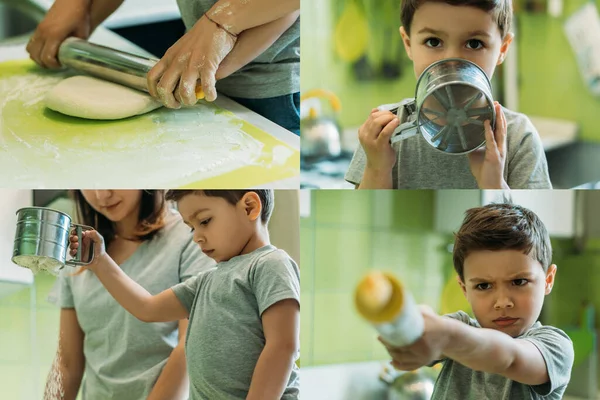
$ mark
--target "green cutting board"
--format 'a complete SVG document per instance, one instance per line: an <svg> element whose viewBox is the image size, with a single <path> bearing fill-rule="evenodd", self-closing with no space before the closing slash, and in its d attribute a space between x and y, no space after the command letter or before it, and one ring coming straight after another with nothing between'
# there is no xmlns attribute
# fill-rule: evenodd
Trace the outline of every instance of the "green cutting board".
<svg viewBox="0 0 600 400"><path fill-rule="evenodd" d="M193 107L176 110L162 108L144 115L116 121L95 121L66 116L45 108L43 101L46 92L68 75L63 72L52 72L41 70L28 60L0 63L0 172L0 187L55 187L59 188L96 187L124 187L157 188L176 187L199 188L234 188L251 187L299 175L299 151L238 117L233 113L203 101Z"/></svg>

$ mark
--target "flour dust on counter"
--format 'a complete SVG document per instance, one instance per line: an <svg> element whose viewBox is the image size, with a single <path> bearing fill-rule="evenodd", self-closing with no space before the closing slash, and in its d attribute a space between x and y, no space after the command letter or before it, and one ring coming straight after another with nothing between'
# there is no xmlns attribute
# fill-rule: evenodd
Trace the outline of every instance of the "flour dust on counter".
<svg viewBox="0 0 600 400"><path fill-rule="evenodd" d="M44 101L47 93L70 74L63 72L49 72L34 68L29 61L0 63L0 170L13 172L0 174L0 186L21 187L62 187L67 182L70 187L129 187L133 181L137 187L183 187L224 175L249 176L248 169L260 180L257 185L297 175L298 169L293 160L299 157L299 152L288 145L238 117L231 112L201 100L196 106L174 110L161 108L142 115L115 121L89 120L67 116L48 109Z"/></svg>

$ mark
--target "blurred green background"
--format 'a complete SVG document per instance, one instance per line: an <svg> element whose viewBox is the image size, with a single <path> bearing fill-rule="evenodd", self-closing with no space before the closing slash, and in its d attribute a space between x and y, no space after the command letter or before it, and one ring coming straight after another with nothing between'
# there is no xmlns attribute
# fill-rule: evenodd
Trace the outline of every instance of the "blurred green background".
<svg viewBox="0 0 600 400"><path fill-rule="evenodd" d="M414 96L416 81L410 60L405 54L398 31L400 24L400 1L378 0L302 0L301 40L302 66L302 91L318 88L331 90L340 97L343 107L338 119L343 128L358 127L363 123L372 108L382 104L393 103ZM568 42L563 26L566 19L588 1L586 0L565 0L562 16L555 18L545 12L545 0L525 1L513 1L515 8L516 41L518 52L519 109L515 110L529 115L564 119L580 123L580 139L587 141L600 142L600 132L597 128L597 113L600 108L600 98L593 96L585 85L578 68L574 52ZM498 86L501 72L497 69L493 85ZM527 8L529 4L537 5L538 11ZM599 6L600 0L591 0Z"/></svg>
<svg viewBox="0 0 600 400"><path fill-rule="evenodd" d="M453 239L451 234L438 233L435 227L436 212L435 201L440 191L348 191L320 190L311 192L310 216L301 217L301 353L302 367L330 364L388 359L387 353L376 339L376 331L354 311L353 290L360 279L369 269L389 270L402 280L418 302L432 306L439 313L451 312L461 309L470 311L457 283L449 247ZM600 294L596 289L600 276L600 240L594 237L588 238L584 249L573 239L552 237L553 261L559 266L553 292L546 298L541 320L543 324L554 325L563 329L579 327L582 323L583 304L588 301L596 310L600 309ZM600 224L598 220L583 216L591 224ZM462 204L455 204L456 209L460 209Z"/></svg>

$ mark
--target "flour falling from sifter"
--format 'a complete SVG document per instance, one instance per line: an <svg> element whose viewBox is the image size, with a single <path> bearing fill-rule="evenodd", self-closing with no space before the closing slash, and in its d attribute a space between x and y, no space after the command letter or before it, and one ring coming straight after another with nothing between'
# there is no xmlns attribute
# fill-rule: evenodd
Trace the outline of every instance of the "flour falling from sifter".
<svg viewBox="0 0 600 400"><path fill-rule="evenodd" d="M59 340L59 345L58 349L57 354L51 367L50 373L49 373L44 393L43 400L62 400L65 396L61 369L62 355L62 348Z"/></svg>
<svg viewBox="0 0 600 400"><path fill-rule="evenodd" d="M63 265L57 260L50 257L41 256L33 255L20 255L13 258L13 262L22 267L30 269L34 275L41 271L45 271L57 276L59 272Z"/></svg>

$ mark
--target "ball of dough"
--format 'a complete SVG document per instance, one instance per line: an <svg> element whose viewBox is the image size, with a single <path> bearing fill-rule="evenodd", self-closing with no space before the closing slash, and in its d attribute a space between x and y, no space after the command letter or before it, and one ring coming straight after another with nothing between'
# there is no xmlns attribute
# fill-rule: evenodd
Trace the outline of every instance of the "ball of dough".
<svg viewBox="0 0 600 400"><path fill-rule="evenodd" d="M111 82L87 76L73 76L62 81L46 94L45 103L48 108L66 115L89 119L104 120L113 120L126 118L146 113L162 106L162 104L146 93Z"/></svg>

